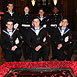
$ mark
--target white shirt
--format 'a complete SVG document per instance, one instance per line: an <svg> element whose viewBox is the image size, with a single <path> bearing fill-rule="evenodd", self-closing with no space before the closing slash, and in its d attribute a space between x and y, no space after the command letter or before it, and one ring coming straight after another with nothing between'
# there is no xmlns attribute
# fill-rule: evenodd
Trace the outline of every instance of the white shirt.
<svg viewBox="0 0 77 77"><path fill-rule="evenodd" d="M10 16L13 16L13 12L8 12L12 15Z"/></svg>
<svg viewBox="0 0 77 77"><path fill-rule="evenodd" d="M12 36L13 32L9 32L10 38Z"/></svg>
<svg viewBox="0 0 77 77"><path fill-rule="evenodd" d="M38 29L36 29L36 35L38 36L40 30Z"/></svg>
<svg viewBox="0 0 77 77"><path fill-rule="evenodd" d="M61 31L61 36L63 36L64 32L64 30Z"/></svg>
<svg viewBox="0 0 77 77"><path fill-rule="evenodd" d="M42 22L43 18L43 17L41 17L40 19Z"/></svg>

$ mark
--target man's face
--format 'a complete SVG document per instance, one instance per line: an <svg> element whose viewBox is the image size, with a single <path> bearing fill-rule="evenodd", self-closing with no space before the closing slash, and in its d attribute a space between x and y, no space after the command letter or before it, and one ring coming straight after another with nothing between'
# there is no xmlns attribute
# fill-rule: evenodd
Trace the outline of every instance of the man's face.
<svg viewBox="0 0 77 77"><path fill-rule="evenodd" d="M42 10L40 10L39 13L40 15L44 15L44 11Z"/></svg>
<svg viewBox="0 0 77 77"><path fill-rule="evenodd" d="M13 26L13 22L9 21L8 23L7 21L6 27L7 25L7 29L12 30Z"/></svg>
<svg viewBox="0 0 77 77"><path fill-rule="evenodd" d="M37 18L33 20L33 23L35 27L39 27L40 23L39 18L38 20Z"/></svg>
<svg viewBox="0 0 77 77"><path fill-rule="evenodd" d="M25 6L24 11L27 15L29 13L29 9L30 8L26 7Z"/></svg>
<svg viewBox="0 0 77 77"><path fill-rule="evenodd" d="M53 9L53 11L56 15L59 11L56 7Z"/></svg>
<svg viewBox="0 0 77 77"><path fill-rule="evenodd" d="M63 19L65 20L62 20L62 26L65 27L69 24L68 23L67 19Z"/></svg>
<svg viewBox="0 0 77 77"><path fill-rule="evenodd" d="M13 9L13 4L8 4L7 9L8 7L8 10L12 11Z"/></svg>

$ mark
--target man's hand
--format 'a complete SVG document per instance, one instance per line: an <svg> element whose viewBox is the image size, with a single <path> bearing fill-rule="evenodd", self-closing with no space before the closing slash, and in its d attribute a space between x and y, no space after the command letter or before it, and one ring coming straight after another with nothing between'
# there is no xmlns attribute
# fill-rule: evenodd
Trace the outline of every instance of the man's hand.
<svg viewBox="0 0 77 77"><path fill-rule="evenodd" d="M40 45L36 47L35 50L38 51L43 47Z"/></svg>
<svg viewBox="0 0 77 77"><path fill-rule="evenodd" d="M16 50L17 46L16 45L12 47L11 50L14 51Z"/></svg>
<svg viewBox="0 0 77 77"><path fill-rule="evenodd" d="M62 44L58 44L57 50L58 49L59 51L62 46Z"/></svg>

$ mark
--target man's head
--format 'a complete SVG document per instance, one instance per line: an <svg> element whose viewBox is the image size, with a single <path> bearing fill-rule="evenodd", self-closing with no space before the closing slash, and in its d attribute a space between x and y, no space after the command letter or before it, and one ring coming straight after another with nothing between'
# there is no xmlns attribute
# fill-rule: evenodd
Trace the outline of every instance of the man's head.
<svg viewBox="0 0 77 77"><path fill-rule="evenodd" d="M41 8L39 11L39 15L43 16L44 14L44 10Z"/></svg>
<svg viewBox="0 0 77 77"><path fill-rule="evenodd" d="M7 19L6 25L8 30L12 30L13 28L13 20L9 19L8 21Z"/></svg>
<svg viewBox="0 0 77 77"><path fill-rule="evenodd" d="M7 7L8 9L8 11L12 12L13 11L13 7L14 7L13 3L8 3Z"/></svg>
<svg viewBox="0 0 77 77"><path fill-rule="evenodd" d="M33 24L35 27L39 27L40 23L40 20L38 18L34 18L32 24L33 22Z"/></svg>
<svg viewBox="0 0 77 77"><path fill-rule="evenodd" d="M25 14L28 14L29 12L29 7L27 5L24 9Z"/></svg>
<svg viewBox="0 0 77 77"><path fill-rule="evenodd" d="M63 19L62 22L62 26L65 27L69 24L67 19Z"/></svg>
<svg viewBox="0 0 77 77"><path fill-rule="evenodd" d="M57 7L54 7L53 9L53 13L57 14L59 11Z"/></svg>

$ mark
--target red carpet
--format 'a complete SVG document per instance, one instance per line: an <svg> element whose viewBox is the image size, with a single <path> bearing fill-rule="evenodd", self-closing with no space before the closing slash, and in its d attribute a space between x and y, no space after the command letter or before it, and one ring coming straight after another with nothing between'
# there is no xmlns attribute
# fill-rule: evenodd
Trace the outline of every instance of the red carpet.
<svg viewBox="0 0 77 77"><path fill-rule="evenodd" d="M0 77L4 77L10 70L10 69L14 68L12 69L17 68L19 69L22 68L20 69L25 68L29 69L32 68L70 68L74 74L75 76L76 77L77 77L77 61L48 61L44 62L42 61L40 62L7 62L4 64L0 66ZM12 76L15 77L17 76Z"/></svg>

